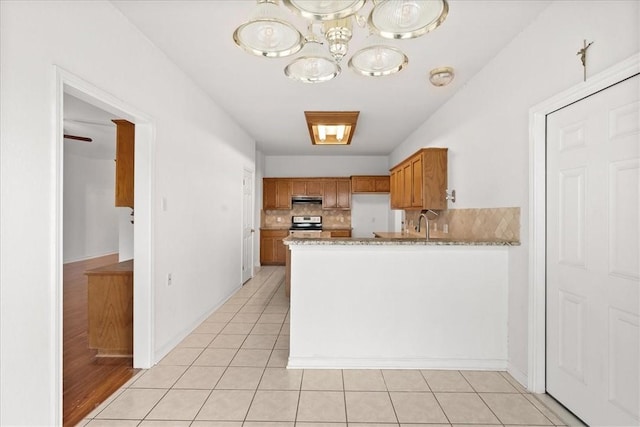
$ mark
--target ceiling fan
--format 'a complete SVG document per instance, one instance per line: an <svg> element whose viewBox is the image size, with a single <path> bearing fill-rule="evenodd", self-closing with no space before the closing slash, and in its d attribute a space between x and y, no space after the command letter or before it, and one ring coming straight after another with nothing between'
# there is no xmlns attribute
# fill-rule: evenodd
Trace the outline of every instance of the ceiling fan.
<svg viewBox="0 0 640 427"><path fill-rule="evenodd" d="M74 135L68 134L64 134L64 139L79 140L77 141L91 142L93 141L92 138L81 136Z"/></svg>
<svg viewBox="0 0 640 427"><path fill-rule="evenodd" d="M87 125L93 125L110 127L114 126L112 124L93 121L70 119L65 118L64 121L76 124ZM89 137L70 134L64 133L64 138L67 139L76 140L86 142L93 142L93 139Z"/></svg>

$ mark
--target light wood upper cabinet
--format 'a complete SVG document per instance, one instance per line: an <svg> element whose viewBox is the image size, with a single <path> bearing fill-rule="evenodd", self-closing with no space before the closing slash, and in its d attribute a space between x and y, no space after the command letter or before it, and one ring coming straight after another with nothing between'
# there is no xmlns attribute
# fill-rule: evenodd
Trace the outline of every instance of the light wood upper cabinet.
<svg viewBox="0 0 640 427"><path fill-rule="evenodd" d="M425 209L442 210L447 208L446 192L447 186L447 148L426 148L420 150L391 170L391 209Z"/></svg>
<svg viewBox="0 0 640 427"><path fill-rule="evenodd" d="M134 162L135 140L135 125L127 120L115 119L111 121L116 124L116 153L115 192L115 207L127 207L134 208Z"/></svg>
<svg viewBox="0 0 640 427"><path fill-rule="evenodd" d="M403 189L402 206L408 208L412 207L413 192L412 165L410 161L408 161L402 167L403 171L402 175L403 177Z"/></svg>
<svg viewBox="0 0 640 427"><path fill-rule="evenodd" d="M383 176L351 176L351 190L353 194L360 193L390 193L390 177L385 175Z"/></svg>
<svg viewBox="0 0 640 427"><path fill-rule="evenodd" d="M292 208L291 201L292 196L312 196L323 197L322 209L330 209L347 210L351 208L351 178L263 178L263 210L288 210Z"/></svg>
<svg viewBox="0 0 640 427"><path fill-rule="evenodd" d="M287 209L291 209L292 183L290 179L272 178L263 178L263 209L268 210Z"/></svg>
<svg viewBox="0 0 640 427"><path fill-rule="evenodd" d="M328 179L324 181L323 209L344 209L346 210L351 208L350 202L351 200L351 180L348 178L338 178L336 179Z"/></svg>
<svg viewBox="0 0 640 427"><path fill-rule="evenodd" d="M322 197L323 193L323 181L316 179L299 179L295 178L291 180L292 182L292 196L315 196Z"/></svg>

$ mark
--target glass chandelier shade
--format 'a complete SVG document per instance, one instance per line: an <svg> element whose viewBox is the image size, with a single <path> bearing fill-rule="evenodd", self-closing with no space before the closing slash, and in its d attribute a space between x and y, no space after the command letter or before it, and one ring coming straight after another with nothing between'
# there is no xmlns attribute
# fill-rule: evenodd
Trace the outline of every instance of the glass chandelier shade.
<svg viewBox="0 0 640 427"><path fill-rule="evenodd" d="M246 51L258 56L271 57L282 57L292 55L298 52L304 44L304 39L301 33L291 24L282 17L282 12L278 5L277 0L258 0L258 4L251 16L249 21L239 26L235 31L233 35L234 42Z"/></svg>
<svg viewBox="0 0 640 427"><path fill-rule="evenodd" d="M280 6L280 0L256 0L257 4L248 21L240 25L233 34L233 41L245 51L258 56L273 58L285 57L301 52L300 56L286 66L285 75L300 82L313 83L330 81L341 73L340 63L347 54L355 31L354 21L362 28L368 27L368 32L376 38L395 39L407 39L421 36L437 28L447 17L449 8L447 0L370 0L369 3L365 0L282 0L285 6L307 21L309 35L305 38L301 33L284 15L286 8ZM382 42L369 39L367 45L352 55L347 65L359 75L371 77L387 76L403 70L408 64L408 57L396 47L387 46ZM366 4L372 4L370 13L357 14Z"/></svg>
<svg viewBox="0 0 640 427"><path fill-rule="evenodd" d="M319 83L328 81L336 77L340 74L341 70L340 66L326 55L321 43L317 39L311 38L307 40L301 57L297 58L284 68L285 75L290 78L305 83Z"/></svg>
<svg viewBox="0 0 640 427"><path fill-rule="evenodd" d="M362 49L355 53L350 59L348 64L350 68L358 74L365 76L377 77L390 75L401 71L408 63L408 59L406 55L398 49L389 46L377 45L373 45Z"/></svg>
<svg viewBox="0 0 640 427"><path fill-rule="evenodd" d="M445 20L448 13L448 4L446 0L380 0L374 1L375 6L369 16L368 23L373 32L387 39L403 39L414 38L425 34L435 29Z"/></svg>
<svg viewBox="0 0 640 427"><path fill-rule="evenodd" d="M359 11L365 3L365 0L323 0L319 1L301 0L284 0L285 5L306 19L323 21L339 19L349 17Z"/></svg>

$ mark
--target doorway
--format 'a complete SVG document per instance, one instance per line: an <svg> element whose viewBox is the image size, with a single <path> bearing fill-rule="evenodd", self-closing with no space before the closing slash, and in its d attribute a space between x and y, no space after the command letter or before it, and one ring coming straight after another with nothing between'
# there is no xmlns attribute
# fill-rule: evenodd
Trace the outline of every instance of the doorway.
<svg viewBox="0 0 640 427"><path fill-rule="evenodd" d="M554 131L547 128L547 117L573 104L580 109L581 101L640 74L640 54L630 58L531 109L530 116L531 139L530 182L530 229L529 350L528 389L537 393L559 393L555 387L551 364L562 365L561 370L572 371L568 376L579 376L597 364L601 381L595 388L600 400L592 409L601 410L608 405L626 406L627 417L637 420L637 410L625 400L637 395L637 385L630 377L616 383L617 369L635 364L636 373L638 364L637 345L620 357L610 355L617 352L621 336L638 338L637 331L637 273L635 278L636 306L625 307L625 316L612 316L618 312L605 301L597 301L605 306L606 318L598 320L599 328L609 335L603 342L593 343L594 337L582 325L593 312L579 307L585 301L578 293L565 289L563 293L553 286L554 275L564 278L551 263L561 263L564 269L594 261L593 250L599 251L598 244L606 249L606 257L596 255L595 262L606 266L603 276L611 276L622 258L616 262L612 252L633 241L631 234L638 233L637 222L621 240L612 241L616 221L620 224L633 222L626 216L622 219L611 212L638 215L638 185L637 166L626 167L613 158L605 168L604 187L609 193L602 202L596 203L595 216L586 216L588 200L580 208L576 194L587 194L591 187L603 186L587 176L584 166L562 168L562 173L555 171L559 178L549 177L550 185L556 185L555 195L547 191L547 173L554 174L551 170L547 171L547 136ZM621 109L604 114L608 123L605 136L609 139L621 137L622 133L635 132L635 163L638 158L638 101L632 102ZM592 121L577 119L563 127L561 149L568 153L579 146L586 131L580 129L581 123ZM560 396L555 396L588 423L599 423L572 403ZM561 316L547 324L547 297L551 304L562 305ZM599 244L587 236L589 226L601 235ZM546 340L555 340L554 336L547 336L547 327L556 329L550 333L565 337L553 345ZM598 352L600 359L596 361L585 349L590 345ZM625 256L632 256L637 249L637 236ZM572 285L587 287L587 279L573 280ZM627 423L610 414L608 424ZM616 192L622 188L624 193L633 193L632 197L621 198ZM547 260L547 248L551 255L556 252L555 261ZM620 398L620 392L631 391L630 395ZM623 317L623 327L614 324ZM575 213L580 211L581 219L576 221ZM616 128L627 129L622 132L612 131ZM627 267L630 258L624 258ZM617 125L611 126L617 120Z"/></svg>
<svg viewBox="0 0 640 427"><path fill-rule="evenodd" d="M116 128L113 115L79 99L65 93L63 111L64 138L63 230L63 426L76 425L84 416L116 390L135 374L131 357L98 357L96 346L97 334L88 333L89 319L93 319L95 330L99 320L98 312L89 309L91 302L96 305L96 298L90 301L87 272L107 268L133 258L133 226L129 208L116 206L116 173L113 160L116 156ZM100 333L100 341L113 341L113 333ZM129 320L122 326L125 330L131 328L131 304L128 313ZM121 284L128 292L132 291L131 286ZM128 333L126 341L133 339Z"/></svg>
<svg viewBox="0 0 640 427"><path fill-rule="evenodd" d="M136 261L133 273L135 283L133 299L134 311L134 333L133 366L137 368L150 368L154 362L153 353L152 266L152 232L153 157L153 125L147 116L134 109L120 100L59 67L54 67L56 83L56 101L54 106L56 129L55 183L56 203L55 213L56 231L56 244L53 261L56 270L55 283L55 318L51 320L56 339L56 351L53 357L58 386L52 391L57 411L56 417L62 425L63 415L63 354L64 250L64 217L63 213L64 199L64 96L70 95L95 107L136 124L135 131L136 146L135 151L135 196L136 216L135 221L133 255Z"/></svg>

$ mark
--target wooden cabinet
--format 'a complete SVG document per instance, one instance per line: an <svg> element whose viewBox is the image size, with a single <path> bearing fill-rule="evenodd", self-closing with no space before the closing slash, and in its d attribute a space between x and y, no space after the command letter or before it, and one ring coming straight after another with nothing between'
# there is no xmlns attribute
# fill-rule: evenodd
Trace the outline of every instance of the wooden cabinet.
<svg viewBox="0 0 640 427"><path fill-rule="evenodd" d="M351 176L351 190L353 194L360 193L390 193L390 177L385 175L383 176Z"/></svg>
<svg viewBox="0 0 640 427"><path fill-rule="evenodd" d="M323 181L319 179L292 179L292 196L315 196L322 197L323 193Z"/></svg>
<svg viewBox="0 0 640 427"><path fill-rule="evenodd" d="M390 178L390 199L391 209L401 209L402 204L404 184L403 179L403 171L402 167L391 171Z"/></svg>
<svg viewBox="0 0 640 427"><path fill-rule="evenodd" d="M261 229L260 234L260 261L261 265L285 265L287 249L282 240L289 235L289 230L273 230Z"/></svg>
<svg viewBox="0 0 640 427"><path fill-rule="evenodd" d="M330 209L347 210L351 208L351 178L263 178L263 210L288 210L292 208L291 201L292 196L313 196L322 197L323 200L322 209ZM379 184L382 189L384 184Z"/></svg>
<svg viewBox="0 0 640 427"><path fill-rule="evenodd" d="M130 260L86 271L88 279L88 334L89 348L96 349L98 357L106 357L113 356L120 357L125 356L132 357L133 351L133 260Z"/></svg>
<svg viewBox="0 0 640 427"><path fill-rule="evenodd" d="M351 229L333 229L331 230L330 231L331 235L330 233L331 238L346 238L351 237Z"/></svg>
<svg viewBox="0 0 640 427"><path fill-rule="evenodd" d="M116 153L115 192L115 207L127 207L134 208L134 162L135 140L135 125L127 120L115 119L111 121L116 124Z"/></svg>
<svg viewBox="0 0 640 427"><path fill-rule="evenodd" d="M351 203L351 180L348 178L340 178L336 179L328 179L324 181L323 204L323 209L342 209L347 210L351 208L350 201Z"/></svg>
<svg viewBox="0 0 640 427"><path fill-rule="evenodd" d="M263 178L263 209L268 210L291 209L291 199L292 191L291 189L292 183L290 179L276 178Z"/></svg>
<svg viewBox="0 0 640 427"><path fill-rule="evenodd" d="M426 148L420 150L391 170L391 209L425 209L442 210L447 208L446 192L447 186L447 148Z"/></svg>

